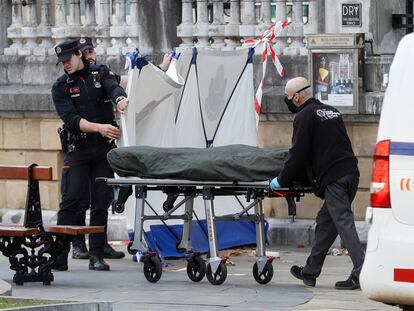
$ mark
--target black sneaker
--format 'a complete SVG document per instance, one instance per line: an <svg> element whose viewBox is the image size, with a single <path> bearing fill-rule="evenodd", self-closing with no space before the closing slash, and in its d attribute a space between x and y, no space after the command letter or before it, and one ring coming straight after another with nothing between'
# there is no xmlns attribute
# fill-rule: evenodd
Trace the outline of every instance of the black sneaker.
<svg viewBox="0 0 414 311"><path fill-rule="evenodd" d="M342 290L352 290L359 289L360 287L359 279L351 275L348 279L344 281L340 281L335 283L335 289Z"/></svg>
<svg viewBox="0 0 414 311"><path fill-rule="evenodd" d="M308 274L304 274L303 271L303 267L300 267L295 265L293 266L292 266L290 271L293 276L298 279L302 280L304 284L311 287L315 287L316 281L316 277L313 276Z"/></svg>
<svg viewBox="0 0 414 311"><path fill-rule="evenodd" d="M125 253L121 251L117 251L114 249L108 244L104 246L104 258L115 259L120 259L124 257L125 257Z"/></svg>

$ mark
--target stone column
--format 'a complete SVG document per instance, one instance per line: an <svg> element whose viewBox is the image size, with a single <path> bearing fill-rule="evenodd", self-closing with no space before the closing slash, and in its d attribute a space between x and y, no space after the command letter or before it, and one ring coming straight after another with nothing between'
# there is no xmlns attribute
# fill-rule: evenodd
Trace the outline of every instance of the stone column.
<svg viewBox="0 0 414 311"><path fill-rule="evenodd" d="M256 35L256 26L255 5L255 1L253 0L242 0L244 11L243 9L242 18L242 24L240 27L240 36L244 38L245 39L254 38Z"/></svg>
<svg viewBox="0 0 414 311"><path fill-rule="evenodd" d="M290 24L287 28L287 34L292 40L290 46L284 49L284 54L291 55L306 55L307 51L305 47L303 42L304 38L303 11L302 6L302 0L292 0L293 5L292 8L292 20Z"/></svg>
<svg viewBox="0 0 414 311"><path fill-rule="evenodd" d="M145 54L157 53L163 53L168 51L177 46L179 43L177 39L177 24L181 21L182 7L180 1L165 1L143 0L139 0L139 31L140 51Z"/></svg>
<svg viewBox="0 0 414 311"><path fill-rule="evenodd" d="M25 45L21 49L17 50L19 55L29 55L33 54L35 49L37 49L37 41L36 43L37 35L37 24L36 13L35 0L26 0L26 21L22 29L22 36L26 41Z"/></svg>
<svg viewBox="0 0 414 311"><path fill-rule="evenodd" d="M265 32L268 26L272 24L271 19L271 1L269 0L261 0L260 14L260 18L259 23L256 28L256 36L259 36Z"/></svg>
<svg viewBox="0 0 414 311"><path fill-rule="evenodd" d="M305 24L304 33L307 34L315 34L319 33L318 24L319 20L318 15L319 11L318 4L318 0L308 0L308 21L306 25Z"/></svg>
<svg viewBox="0 0 414 311"><path fill-rule="evenodd" d="M11 3L11 25L7 29L7 38L11 40L12 44L8 47L4 49L4 55L16 55L18 50L22 47L22 41L23 41L21 32L23 24L22 23L22 16L21 5L19 0L13 0ZM2 8L1 12L5 16L10 16L10 12L5 12L4 5L2 0ZM6 21L7 17L3 21L3 17L0 22L3 28L3 23ZM8 42L5 39L4 42Z"/></svg>
<svg viewBox="0 0 414 311"><path fill-rule="evenodd" d="M126 30L126 23L125 0L115 0L115 20L114 24L110 28L110 34L111 38L115 40L112 46L107 49L107 55L118 55L123 47L126 47L126 37L127 39Z"/></svg>
<svg viewBox="0 0 414 311"><path fill-rule="evenodd" d="M83 34L84 36L92 38L94 42L94 46L96 46L96 38L95 40L96 34L96 28L97 24L96 21L95 4L95 0L85 0L85 22L83 28Z"/></svg>
<svg viewBox="0 0 414 311"><path fill-rule="evenodd" d="M275 0L276 2L276 22L280 22L284 21L287 17L286 10L286 0ZM284 49L287 45L286 30L283 30L280 34L276 39L275 50L277 54L282 54L282 53ZM291 26L286 26L289 27Z"/></svg>
<svg viewBox="0 0 414 311"><path fill-rule="evenodd" d="M213 38L214 42L212 46L217 48L221 48L225 46L224 39L225 34L224 15L224 5L223 0L213 0L213 21L211 25L209 27L209 36Z"/></svg>
<svg viewBox="0 0 414 311"><path fill-rule="evenodd" d="M240 0L231 0L230 3L230 21L225 27L225 36L229 38L226 41L227 45L227 49L233 49L240 45Z"/></svg>
<svg viewBox="0 0 414 311"><path fill-rule="evenodd" d="M97 26L96 21L95 4L95 0L85 0L85 26Z"/></svg>
<svg viewBox="0 0 414 311"><path fill-rule="evenodd" d="M55 43L56 44L57 44L65 40L66 38L65 30L67 26L66 17L66 9L65 0L55 0L55 25L52 29L52 38L54 39ZM50 53L55 53L53 49Z"/></svg>
<svg viewBox="0 0 414 311"><path fill-rule="evenodd" d="M12 22L12 4L11 6L12 1L0 1L0 17L1 15L0 24L0 55L4 53L4 49L8 47L7 32L7 28L11 26Z"/></svg>
<svg viewBox="0 0 414 311"><path fill-rule="evenodd" d="M130 0L130 12L129 25L126 27L128 39L127 42L128 46L123 48L122 51L123 55L127 52L132 51L136 48L138 48L139 40L139 28L138 7L138 0Z"/></svg>
<svg viewBox="0 0 414 311"><path fill-rule="evenodd" d="M41 42L38 49L35 49L34 52L35 55L47 55L49 52L53 45L51 37L52 37L51 24L50 19L50 15L51 5L50 0L41 0L41 21L37 29L37 35Z"/></svg>
<svg viewBox="0 0 414 311"><path fill-rule="evenodd" d="M95 49L98 54L105 54L107 49L110 45L110 8L110 0L100 0L99 9L99 20L98 25L96 29L96 36L98 39L98 44Z"/></svg>
<svg viewBox="0 0 414 311"><path fill-rule="evenodd" d="M197 0L197 21L195 25L194 26L194 31L193 31L195 38L196 36L198 41L196 45L196 46L201 47L209 46L209 32L208 13L207 0Z"/></svg>
<svg viewBox="0 0 414 311"><path fill-rule="evenodd" d="M180 37L182 41L183 42L179 45L182 47L189 47L193 46L193 21L192 4L192 0L182 0L182 20L181 24L177 27L177 31L178 37Z"/></svg>
<svg viewBox="0 0 414 311"><path fill-rule="evenodd" d="M80 17L80 0L68 0L69 6L68 26L65 31L66 37L71 38L77 38L84 35Z"/></svg>

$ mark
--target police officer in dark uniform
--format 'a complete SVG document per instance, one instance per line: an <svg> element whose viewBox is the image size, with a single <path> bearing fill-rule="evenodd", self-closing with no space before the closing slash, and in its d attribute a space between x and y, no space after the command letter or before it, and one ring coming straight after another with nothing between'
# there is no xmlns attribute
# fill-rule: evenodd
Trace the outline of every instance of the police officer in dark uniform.
<svg viewBox="0 0 414 311"><path fill-rule="evenodd" d="M309 181L313 183L315 195L325 200L316 218L315 241L305 266L292 266L290 274L303 281L304 285L315 286L317 278L321 272L323 264L329 249L339 234L348 250L353 263L353 269L347 280L336 282L335 289L355 290L359 288L359 276L363 263L365 255L356 230L351 205L358 189L359 173L356 160L341 114L333 107L324 104L312 97L309 82L304 77L298 77L288 81L285 90L287 107L294 105L297 109L293 125L292 147L289 151L289 155L279 176L273 179L270 186L273 190L282 187L291 187L296 180L303 177L303 172L308 172Z"/></svg>
<svg viewBox="0 0 414 311"><path fill-rule="evenodd" d="M104 65L96 66L83 61L77 40L68 40L56 46L55 51L58 58L58 63L63 63L65 74L58 78L52 88L52 97L57 111L71 137L77 137L76 141L71 141L71 146L65 154L62 175L61 189L62 199L57 221L58 225L77 225L77 215L80 203L85 201L85 195L90 195L90 226L107 226L108 208L112 200L112 192L111 188L101 183L95 183L95 177L113 177L113 172L106 159L106 155L114 146L113 141L120 136L120 131L114 122L114 112L113 101L117 105L117 110L121 112L125 110L128 103L124 90L120 87L111 71ZM109 266L104 260L104 248L106 241L106 233L92 234L89 237L90 254L89 269L102 271L109 270ZM53 267L59 270L67 270L67 252L65 256L61 256ZM84 190L90 188L90 194Z"/></svg>
<svg viewBox="0 0 414 311"><path fill-rule="evenodd" d="M89 253L85 243L85 235L79 235L73 239L72 244L72 259L89 259ZM84 201L80 202L77 217L77 225L85 225L86 212L90 207L90 192L88 188L84 190L88 193L83 196ZM83 59L88 62L88 58L85 58L85 53L89 56L93 56L94 60L96 57L96 53L93 46L92 39L88 37L84 37L79 39L79 49L82 53ZM107 243L105 243L104 252L104 258L119 259L125 257L125 253L121 251L117 251L113 248ZM121 78L118 74L114 74L116 80L119 85ZM93 63L89 61L89 64L96 65L96 62Z"/></svg>

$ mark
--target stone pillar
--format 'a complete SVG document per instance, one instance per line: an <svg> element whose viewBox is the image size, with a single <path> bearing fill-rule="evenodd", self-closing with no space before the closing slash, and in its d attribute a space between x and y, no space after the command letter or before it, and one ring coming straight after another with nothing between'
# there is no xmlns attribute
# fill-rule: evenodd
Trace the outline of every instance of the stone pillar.
<svg viewBox="0 0 414 311"><path fill-rule="evenodd" d="M182 41L183 42L179 45L182 47L189 47L193 46L193 23L192 4L192 0L182 0L182 22L177 28L178 37L180 37Z"/></svg>
<svg viewBox="0 0 414 311"><path fill-rule="evenodd" d="M256 32L256 36L258 36L265 32L268 26L272 24L271 19L271 1L269 0L261 0L260 15L259 24L257 25Z"/></svg>
<svg viewBox="0 0 414 311"><path fill-rule="evenodd" d="M100 0L99 7L99 20L98 25L96 28L96 36L98 39L98 44L95 49L97 54L105 54L107 49L110 45L110 23L111 25L110 18L110 0Z"/></svg>
<svg viewBox="0 0 414 311"><path fill-rule="evenodd" d="M197 37L197 42L196 46L201 47L209 46L209 32L208 13L207 0L197 0L197 21L195 25L194 26L194 36Z"/></svg>
<svg viewBox="0 0 414 311"><path fill-rule="evenodd" d="M221 48L225 46L224 39L225 34L224 15L224 7L223 0L213 0L213 21L211 25L209 27L209 36L213 38L214 42L212 46L217 48Z"/></svg>
<svg viewBox="0 0 414 311"><path fill-rule="evenodd" d="M41 42L38 49L35 49L34 52L35 55L47 55L50 49L52 48L53 44L51 39L52 33L51 29L50 14L51 5L50 0L41 0L41 21L37 29L37 35Z"/></svg>
<svg viewBox="0 0 414 311"><path fill-rule="evenodd" d="M307 34L315 34L319 33L319 29L318 26L320 15L319 16L318 0L308 0L308 21L306 25L305 24L304 33Z"/></svg>
<svg viewBox="0 0 414 311"><path fill-rule="evenodd" d="M165 1L143 0L139 0L139 29L140 51L147 54L152 53L163 53L169 51L174 47L178 46L179 42L177 35L177 26L181 19L182 10L180 1Z"/></svg>
<svg viewBox="0 0 414 311"><path fill-rule="evenodd" d="M115 5L115 20L114 24L110 28L110 35L115 41L111 47L107 49L107 54L112 55L118 55L123 47L126 47L126 37L127 39L126 30L126 21L125 4L125 0L116 0Z"/></svg>
<svg viewBox="0 0 414 311"><path fill-rule="evenodd" d="M245 39L254 38L256 34L256 26L255 5L255 1L253 0L242 0L243 7L244 9L242 15L242 24L240 27L240 36L244 38Z"/></svg>
<svg viewBox="0 0 414 311"><path fill-rule="evenodd" d="M80 0L70 0L68 2L69 4L69 8L68 25L65 31L66 37L71 38L79 38L79 37L84 35L83 33L83 29L81 25L80 12Z"/></svg>
<svg viewBox="0 0 414 311"><path fill-rule="evenodd" d="M128 46L123 48L122 51L123 55L127 52L132 51L136 48L138 48L139 40L139 29L138 8L138 0L130 0L130 13L129 24L126 28L128 38L127 42Z"/></svg>
<svg viewBox="0 0 414 311"><path fill-rule="evenodd" d="M292 0L292 20L290 24L286 30L288 35L292 40L290 46L284 49L284 54L291 55L306 55L307 51L304 45L303 41L304 37L303 15L302 0Z"/></svg>
<svg viewBox="0 0 414 311"><path fill-rule="evenodd" d="M21 9L20 5L17 0L10 1L0 1L0 16L3 16L0 20L0 54L13 55L17 54L17 49L21 47L22 43L21 34L22 21L21 16ZM12 43L8 48L7 44L8 39L10 39Z"/></svg>
<svg viewBox="0 0 414 311"><path fill-rule="evenodd" d="M54 44L58 44L66 39L66 37L65 30L67 26L66 17L66 9L65 0L55 0L55 27L52 27L52 37L56 43ZM53 49L50 53L55 53Z"/></svg>
<svg viewBox="0 0 414 311"><path fill-rule="evenodd" d="M1 18L0 23L0 55L4 53L4 49L8 47L7 44L8 43L7 36L7 28L11 25L12 21L12 16L11 14L12 10L11 1L1 1L0 4L0 14Z"/></svg>
<svg viewBox="0 0 414 311"><path fill-rule="evenodd" d="M233 49L240 45L240 0L231 0L230 3L230 21L225 27L225 36L229 38L226 41L228 50L229 49Z"/></svg>
<svg viewBox="0 0 414 311"><path fill-rule="evenodd" d="M276 0L276 22L280 22L284 21L287 17L286 10L286 0ZM287 45L286 30L283 30L280 34L276 39L275 50L277 54L282 54L282 53L284 49ZM290 25L286 26L290 28Z"/></svg>
<svg viewBox="0 0 414 311"><path fill-rule="evenodd" d="M37 24L36 13L35 0L26 0L26 21L22 29L22 36L26 41L25 45L21 49L17 50L19 55L29 55L33 54L35 49L37 49L37 41L36 43L37 35Z"/></svg>
<svg viewBox="0 0 414 311"><path fill-rule="evenodd" d="M92 38L94 45L95 47L96 45L96 38L95 40L96 34L96 28L97 24L96 21L95 4L95 0L85 0L85 22L83 26L83 34L84 36Z"/></svg>

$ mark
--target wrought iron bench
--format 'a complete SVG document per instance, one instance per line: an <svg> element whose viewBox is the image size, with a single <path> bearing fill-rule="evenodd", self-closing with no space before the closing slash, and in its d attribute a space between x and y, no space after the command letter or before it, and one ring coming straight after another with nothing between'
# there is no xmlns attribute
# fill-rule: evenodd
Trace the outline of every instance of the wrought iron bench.
<svg viewBox="0 0 414 311"><path fill-rule="evenodd" d="M76 235L85 234L101 233L105 231L103 226L79 226L65 225L43 226L39 188L39 180L52 180L52 167L41 167L34 164L27 166L6 166L0 165L0 179L23 179L28 180L28 189L25 210L24 221L22 225L0 223L0 250L5 256L9 258L10 268L15 271L13 278L13 282L18 285L22 285L26 282L43 282L44 285L50 285L54 278L53 274L51 270L57 256L66 248L68 244Z"/></svg>

